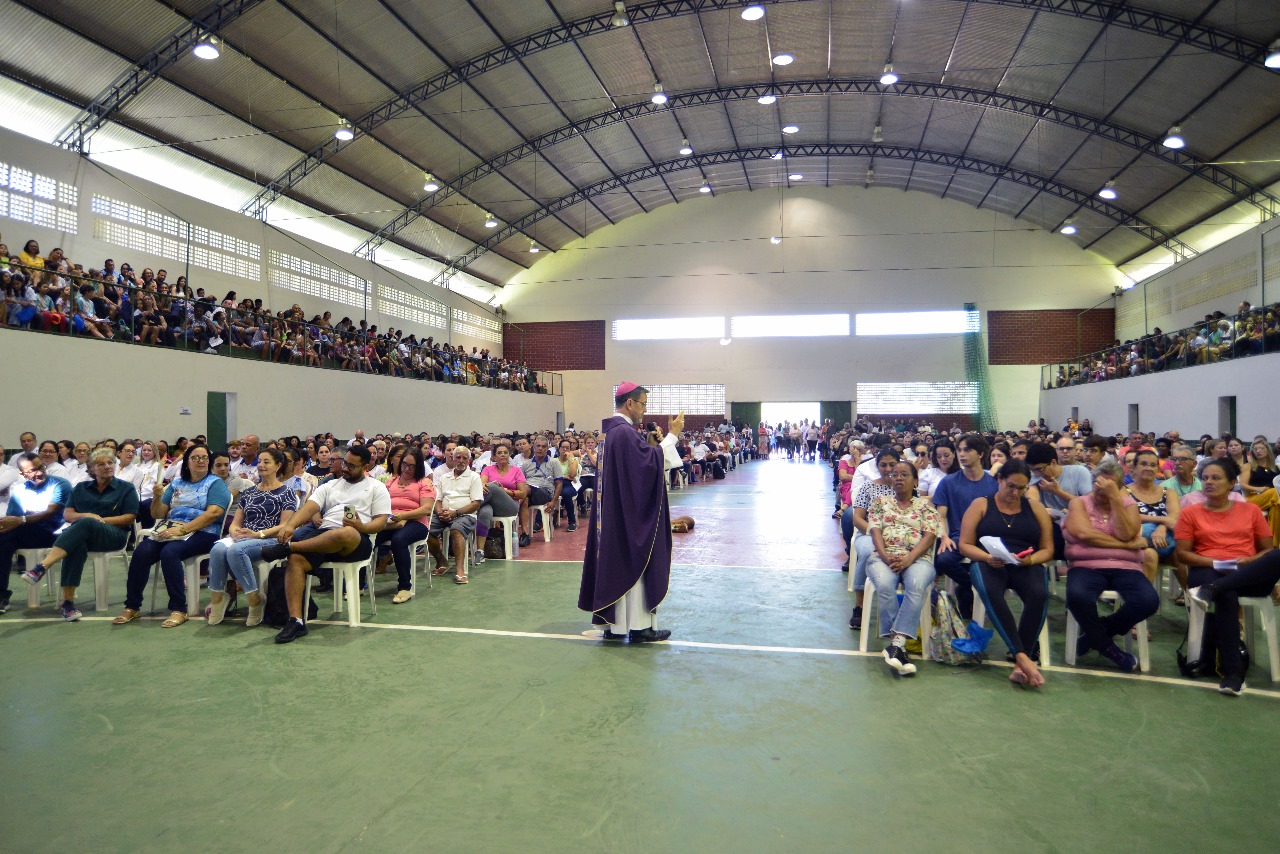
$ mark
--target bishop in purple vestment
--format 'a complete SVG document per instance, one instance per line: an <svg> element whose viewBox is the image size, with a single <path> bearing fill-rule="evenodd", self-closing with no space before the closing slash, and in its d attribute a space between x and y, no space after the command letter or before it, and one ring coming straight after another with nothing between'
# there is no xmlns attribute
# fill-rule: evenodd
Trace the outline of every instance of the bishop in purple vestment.
<svg viewBox="0 0 1280 854"><path fill-rule="evenodd" d="M662 439L656 432L647 437L638 432L647 404L647 390L630 382L618 387L615 415L602 421L603 440L599 454L597 480L590 521L578 607L592 613L592 624L604 626L606 641L629 639L632 643L667 639L671 632L656 629L654 614L668 592L672 542L662 445L674 444L683 425L683 415L672 420L672 432Z"/></svg>

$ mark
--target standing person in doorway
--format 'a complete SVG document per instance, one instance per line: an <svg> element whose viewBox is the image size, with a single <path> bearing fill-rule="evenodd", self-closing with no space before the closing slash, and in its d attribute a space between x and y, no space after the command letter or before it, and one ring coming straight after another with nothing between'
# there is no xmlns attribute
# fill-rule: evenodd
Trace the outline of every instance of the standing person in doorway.
<svg viewBox="0 0 1280 854"><path fill-rule="evenodd" d="M664 448L674 445L684 426L683 412L671 419L667 437L656 429L643 436L636 430L643 422L649 391L635 383L623 382L615 395L615 414L602 422L603 443L598 456L596 494L592 505L578 608L592 613L592 624L604 627L604 640L640 643L666 640L671 632L655 628L655 613L668 591L672 542L665 478Z"/></svg>

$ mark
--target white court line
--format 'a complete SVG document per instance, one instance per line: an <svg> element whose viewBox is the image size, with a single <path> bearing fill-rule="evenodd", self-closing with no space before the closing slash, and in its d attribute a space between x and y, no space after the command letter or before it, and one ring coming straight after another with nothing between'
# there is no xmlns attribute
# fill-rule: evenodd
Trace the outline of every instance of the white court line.
<svg viewBox="0 0 1280 854"><path fill-rule="evenodd" d="M521 638L546 639L601 643L598 630L589 630L580 634L564 634L454 627L375 623L363 623L361 628ZM857 650L700 642L676 639L649 646L671 646L698 649L831 656L854 658L882 658L882 651L861 652ZM1041 668L1043 672L1050 674L1061 673L1168 685L1182 687L1218 690L1210 681L1197 681L1168 677L1050 666ZM6 623L39 622L62 622L61 617L35 618L20 617L12 620L0 620L0 628ZM1280 699L1280 690L1247 688L1246 695ZM310 620L309 625L347 626L346 620ZM987 661L983 665L1012 669L1013 665L1007 662ZM81 621L104 622L114 618L108 617L83 617ZM138 618L144 620L164 620L162 616ZM198 617L188 621L197 622L202 619Z"/></svg>
<svg viewBox="0 0 1280 854"><path fill-rule="evenodd" d="M736 565L696 564L677 562L673 562L673 567L678 567L700 569L742 569L775 572L839 572L843 574L843 570L817 567L812 568L798 567L788 567ZM551 564L567 564L582 565L582 560L539 560L531 558L520 558L515 562L535 562ZM487 559L487 562L506 559Z"/></svg>

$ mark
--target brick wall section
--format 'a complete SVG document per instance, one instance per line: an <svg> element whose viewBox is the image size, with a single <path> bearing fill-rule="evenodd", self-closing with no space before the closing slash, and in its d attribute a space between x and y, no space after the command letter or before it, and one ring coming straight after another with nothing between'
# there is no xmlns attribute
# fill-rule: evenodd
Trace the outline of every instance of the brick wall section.
<svg viewBox="0 0 1280 854"><path fill-rule="evenodd" d="M525 362L533 369L552 371L581 370L605 370L606 320L587 320L512 324L503 323L503 354L505 358Z"/></svg>
<svg viewBox="0 0 1280 854"><path fill-rule="evenodd" d="M1037 365L1066 360L1109 346L1115 338L1115 308L1091 309L1082 315L1076 309L1009 311L987 311L988 360L990 365ZM1077 317L1081 323L1077 331Z"/></svg>

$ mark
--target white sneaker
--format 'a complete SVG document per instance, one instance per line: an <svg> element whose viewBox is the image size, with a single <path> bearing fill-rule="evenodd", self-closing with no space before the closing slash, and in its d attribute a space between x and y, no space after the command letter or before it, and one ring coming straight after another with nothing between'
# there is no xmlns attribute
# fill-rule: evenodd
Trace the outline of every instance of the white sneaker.
<svg viewBox="0 0 1280 854"><path fill-rule="evenodd" d="M211 603L206 609L207 625L216 625L222 622L225 616L226 610L230 602L230 597L224 593L221 602Z"/></svg>
<svg viewBox="0 0 1280 854"><path fill-rule="evenodd" d="M916 668L914 664L910 662L909 657L904 648L891 644L884 649L884 656L887 664L891 667L900 675L911 675L916 672Z"/></svg>

